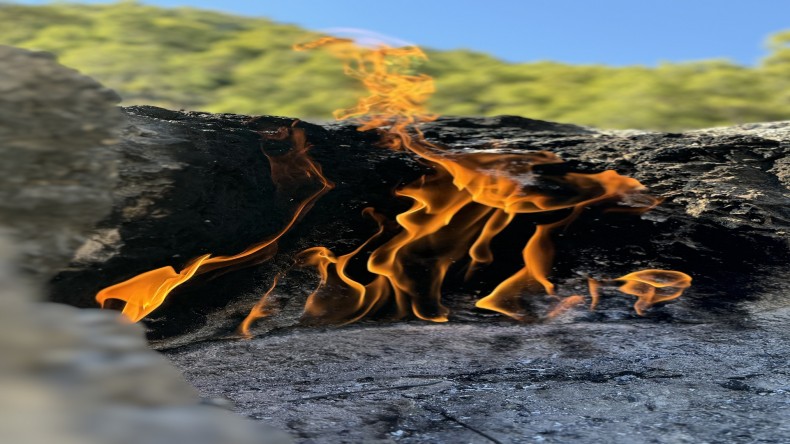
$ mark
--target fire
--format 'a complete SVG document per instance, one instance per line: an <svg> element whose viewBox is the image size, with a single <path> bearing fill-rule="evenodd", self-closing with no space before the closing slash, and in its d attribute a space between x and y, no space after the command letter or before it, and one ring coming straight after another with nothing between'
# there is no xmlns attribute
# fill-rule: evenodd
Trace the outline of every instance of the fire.
<svg viewBox="0 0 790 444"><path fill-rule="evenodd" d="M309 296L304 307L304 317L329 322L352 322L386 309L399 319L410 315L434 322L448 322L449 309L443 305L442 290L449 271L465 265L466 279L496 262L491 242L516 221L531 234L522 249L520 269L499 283L475 305L523 321L552 318L586 301L582 295L560 296L550 278L555 251L551 237L559 230L567 227L589 207L596 206L611 211L642 213L661 203L659 199L645 194L645 187L638 181L610 170L597 173L542 173L544 166L564 163L555 153L540 151L503 154L451 152L426 140L418 125L438 118L427 112L425 103L435 89L431 77L413 72L414 64L428 59L418 47L392 48L384 45L374 48L360 48L351 40L328 37L296 46L296 51L326 48L345 62L345 73L359 80L370 92L353 107L336 111L336 119L355 119L360 131L379 130L383 147L410 152L433 166L435 172L397 190L396 196L411 201L411 208L396 216L394 223L370 207L362 212L376 223L379 229L366 241L348 253L338 254L320 245L297 254L297 264L315 268L320 278L317 288ZM126 302L122 313L135 322L154 311L174 289L196 275L227 266L272 258L276 251L278 241L332 186L309 156L304 131L293 126L267 138L290 138L294 148L282 156L269 156L272 178L280 188L317 180L322 186L299 204L289 222L278 232L235 256L199 256L177 273L171 266L153 270L101 291L96 297L103 306L109 298ZM640 315L653 304L679 297L692 280L682 272L666 270L641 270L610 281L588 280L592 309L598 304L600 285L612 282L622 282L618 290L637 297L635 309ZM239 333L249 338L253 321L272 314L271 297L283 275L279 273L266 293L239 326ZM553 304L542 316L525 305L526 294L546 295ZM365 263L363 271L351 264Z"/></svg>
<svg viewBox="0 0 790 444"><path fill-rule="evenodd" d="M413 63L427 60L427 56L420 48L413 46L398 48L393 48L383 45L377 49L369 50L358 47L353 40L330 37L324 37L308 43L295 45L294 50L301 51L324 47L345 62L345 74L359 80L370 93L369 96L361 98L353 108L336 110L334 115L337 120L356 118L361 125L359 131L375 129L392 124L390 132L394 137L386 139L391 148L398 148L411 142L407 129L415 123L433 120L438 116L427 113L424 103L435 91L433 79L425 74L412 74Z"/></svg>
<svg viewBox="0 0 790 444"><path fill-rule="evenodd" d="M307 142L304 130L295 126L299 121L295 121L291 128L281 128L276 134L260 133L263 139L280 140L290 139L293 149L284 154L276 156L266 154L270 164L272 179L280 192L307 182L318 180L320 187L297 205L290 219L280 231L232 256L214 256L206 254L194 259L178 272L171 265L143 273L128 280L104 289L97 294L96 299L104 308L109 300L118 300L125 303L122 313L126 318L133 322L139 321L159 307L173 290L196 276L213 270L255 262L261 262L272 258L277 250L277 241L300 219L307 213L321 196L333 188L333 184L323 176L320 166L311 159L308 153L310 146Z"/></svg>
<svg viewBox="0 0 790 444"><path fill-rule="evenodd" d="M670 270L647 269L633 272L623 276L602 282L606 283L623 282L617 289L624 293L638 297L633 307L640 316L650 307L656 303L668 301L680 297L686 288L690 287L692 279L689 275L678 271ZM603 283L590 279L590 290L596 305L599 297L598 288Z"/></svg>
<svg viewBox="0 0 790 444"><path fill-rule="evenodd" d="M435 115L428 114L424 104L435 88L430 77L411 73L412 63L426 60L425 54L417 47L361 49L350 40L327 37L295 47L299 51L324 47L345 61L345 73L361 81L370 93L354 107L335 112L336 119L357 119L360 131L382 128L382 144L390 148L407 150L432 164L436 172L398 190L395 195L412 200L412 207L395 218L401 231L368 253L369 245L377 243L384 231L384 219L369 209L365 211L379 223L379 230L367 241L349 253L338 256L325 247L316 247L300 253L301 264L316 267L320 276L319 287L308 297L304 316L336 322L353 322L390 304L396 306L396 318L412 314L418 318L438 322L447 322L449 311L442 303L441 289L449 268L458 262L468 261L467 278L477 269L494 263L491 241L510 225L517 216L542 214L555 217L554 222L535 224L534 232L522 251L523 267L476 303L477 307L499 312L519 320L535 319L522 303L524 292L541 290L559 301L546 316L553 317L584 301L583 296L558 297L549 276L554 253L551 234L574 221L587 206L600 205L619 211L644 212L658 204L660 200L640 193L646 189L636 180L608 171L595 174L568 173L563 176L545 177L535 172L536 166L563 163L555 154L543 151L513 154L451 153L425 139L416 124L437 119ZM637 272L622 278L642 277L636 286L620 289L640 297L637 311L663 299L642 288L649 274ZM356 257L366 258L367 276L352 277L347 264ZM645 204L636 208L621 205L638 193ZM593 303L597 303L597 291L590 280ZM550 187L562 189L561 193L545 191ZM248 335L249 322L240 330Z"/></svg>
<svg viewBox="0 0 790 444"><path fill-rule="evenodd" d="M547 318L551 319L556 317L567 311L573 307L579 305L584 304L585 300L583 296L577 295L573 295L566 298L561 299L551 311L547 314Z"/></svg>

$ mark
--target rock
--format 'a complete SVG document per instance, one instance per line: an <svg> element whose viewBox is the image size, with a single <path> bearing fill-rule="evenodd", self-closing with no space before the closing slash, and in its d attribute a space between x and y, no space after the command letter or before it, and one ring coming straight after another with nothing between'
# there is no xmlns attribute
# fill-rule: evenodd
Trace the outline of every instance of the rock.
<svg viewBox="0 0 790 444"><path fill-rule="evenodd" d="M568 161L562 171L598 172L609 168L636 178L666 201L642 217L586 214L555 239L558 255L551 274L558 287L583 293L585 276L614 277L639 268L674 268L694 276L693 284L679 300L652 308L644 318L634 315L626 298L609 291L595 313L578 308L544 324L521 324L472 308L476 293L458 286L445 291L452 312L449 324L365 322L342 328L309 327L299 322L305 296L316 283L313 273L297 272L279 289L280 314L257 322L250 342L232 336L234 328L278 272L287 268L295 252L318 244L347 252L376 229L357 214L370 205L391 218L405 207L389 192L430 170L407 154L376 148L376 132L358 133L353 126L303 124L315 158L336 186L280 243L280 254L268 262L182 286L145 322L150 338L198 389L197 394L143 342L140 327L118 324L111 313L24 302L26 287L12 271L2 275L0 304L0 353L13 358L3 361L4 405L4 441L128 442L255 442L284 439L261 431L225 410L229 398L242 413L287 429L304 442L715 442L782 442L790 431L784 412L788 403L788 264L790 123L782 122L670 134L633 131L605 131L514 117L444 118L424 126L425 136L453 151L518 152L549 149ZM7 177L26 187L0 185L4 200L0 220L24 243L25 267L45 277L73 250L72 264L52 281L49 299L92 308L97 290L158 266L180 266L200 253L233 254L279 229L289 212L288 197L275 194L259 133L291 125L292 119L178 112L143 106L123 109L125 126L117 144L100 152L118 158L118 181L112 191L112 211L94 226L93 234L75 250L83 229L104 212L111 175L84 150L57 152L51 140L71 141L78 126L46 116L61 104L46 102L41 118L17 123L35 129L31 139L12 126L2 129L3 154L22 160ZM60 204L43 218L29 209L47 202ZM99 148L105 137L81 137L82 146ZM269 141L266 150L288 150L287 144ZM32 56L35 69L53 62ZM5 48L1 61L21 56ZM71 174L87 170L85 183ZM69 222L51 232L61 218Z"/></svg>
<svg viewBox="0 0 790 444"><path fill-rule="evenodd" d="M787 366L790 312L787 308L768 319L756 314L740 325L656 323L647 319L613 322L585 322L561 320L545 325L461 324L428 325L414 322L391 325L363 325L324 329L299 329L251 339L194 344L169 351L168 355L204 396L230 396L242 412L290 431L301 442L369 442L580 443L599 442L628 444L694 442L783 443L790 432L786 411L790 396L790 373Z"/></svg>
<svg viewBox="0 0 790 444"><path fill-rule="evenodd" d="M36 297L33 284L24 282L9 255L12 248L4 239L0 239L0 356L0 389L4 392L0 402L0 441L19 444L48 442L69 443L163 443L181 442L204 443L287 443L291 440L280 432L244 419L227 410L203 404L197 392L183 380L180 372L163 357L149 348L140 326L122 322L113 312L94 309L80 309L58 304L32 302Z"/></svg>
<svg viewBox="0 0 790 444"><path fill-rule="evenodd" d="M755 231L762 235L785 241L790 223L790 210L784 205L790 197L790 183L786 169L790 158L790 122L778 122L690 131L682 134L639 131L601 131L577 127L576 131L566 125L545 123L543 130L520 130L527 123L500 125L501 119L442 118L425 126L426 134L434 140L451 145L456 149L496 149L504 152L528 149L544 149L554 152L567 161L579 162L593 170L611 169L639 180L652 192L665 198L665 202L648 215L662 214L687 224L712 224L729 230L742 228ZM677 214L680 208L686 215Z"/></svg>
<svg viewBox="0 0 790 444"><path fill-rule="evenodd" d="M50 55L0 46L0 186L0 380L0 442L28 444L47 442L88 444L93 443L276 443L291 442L286 435L222 409L204 404L196 391L184 381L179 371L147 346L141 326L120 321L116 313L41 302L41 284L66 265L81 244L83 251L91 248L86 235L111 209L111 191L116 181L115 154L111 148L121 116L116 106L117 96L96 82L56 63ZM112 233L102 238L111 241Z"/></svg>
<svg viewBox="0 0 790 444"><path fill-rule="evenodd" d="M23 269L45 281L66 265L95 223L109 212L112 203L110 192L117 178L114 153L108 148L114 142L121 115L116 105L120 100L116 94L92 79L57 63L52 55L0 45L0 159L0 225L21 245Z"/></svg>
<svg viewBox="0 0 790 444"><path fill-rule="evenodd" d="M303 125L327 176L338 184L281 242L280 255L270 262L201 281L175 293L162 309L146 319L148 334L205 398L231 398L240 412L287 429L302 442L610 442L614 443L753 442L781 443L790 431L784 412L790 396L790 378L786 366L789 312L786 266L790 257L787 170L790 122L669 134L631 131L603 131L512 117L490 119L444 118L423 127L428 138L455 151L515 152L540 149L553 151L568 161L569 170L591 172L611 169L635 177L666 201L641 217L594 214L579 219L555 240L558 253L552 276L560 287L583 292L586 275L612 277L637 268L673 268L691 274L695 282L679 300L652 308L644 318L634 315L627 298L609 291L596 311L572 310L545 324L522 324L471 308L476 295L457 287L445 293L452 311L449 324L365 321L346 327L317 327L300 324L301 307L316 278L310 272L297 273L279 291L280 313L259 321L249 342L233 336L233 329L296 251L316 244L348 250L375 229L356 215L370 205L389 215L403 209L387 192L427 171L409 156L376 148L374 133L358 133L349 125ZM127 152L112 214L99 225L118 247L93 249L53 282L53 298L87 306L97 289L157 266L178 264L202 253L234 253L278 228L283 212L259 150L261 141L248 117L169 111L146 107L125 108L129 120L118 152ZM263 117L254 122L272 130L290 121Z"/></svg>
<svg viewBox="0 0 790 444"><path fill-rule="evenodd" d="M278 230L290 215L293 203L287 197L277 195L269 174L268 161L261 151L261 136L255 131L272 131L292 125L293 119L271 117L258 119L253 126L247 116L179 112L141 106L124 108L127 119L119 144L112 149L119 154L119 181L114 191L114 206L110 215L98 223L90 244L78 251L69 268L60 273L52 283L51 300L83 307L96 307L95 295L100 289L149 269L170 265L179 267L192 258L204 254L234 254ZM303 123L318 161L341 169L330 174L339 181L337 188L321 200L322 204L349 211L349 220L334 218L342 227L358 227L361 233L370 228L369 222L358 216L364 201L383 209L403 206L391 199L391 189L406 177L415 179L428 170L402 154L382 150L372 155L367 145L376 140L376 134L361 134L351 127L329 131L319 126ZM193 306L184 311L178 306L172 314L180 318L162 325L159 335L172 336L171 327L177 332L197 328L206 321L204 316L224 307L229 300L214 298L215 293L242 294L252 290L249 284L260 269L240 269L231 274L240 278L213 281L220 287L199 290ZM280 244L281 251L293 251L311 239L301 227L311 227L321 222L309 214ZM371 184L364 184L364 178L354 171L362 165L373 169L380 179ZM291 148L289 142L268 141L267 149L281 153ZM329 149L337 144L345 144L353 150L353 155Z"/></svg>

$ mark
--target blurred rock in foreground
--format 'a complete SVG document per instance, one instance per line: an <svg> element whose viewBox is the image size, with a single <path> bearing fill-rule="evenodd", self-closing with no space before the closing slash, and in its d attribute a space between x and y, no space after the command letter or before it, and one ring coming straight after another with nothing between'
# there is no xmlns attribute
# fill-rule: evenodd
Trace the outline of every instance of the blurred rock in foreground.
<svg viewBox="0 0 790 444"><path fill-rule="evenodd" d="M159 354L149 349L139 326L120 322L114 313L91 309L79 309L57 304L33 302L37 297L31 285L20 278L13 259L9 254L12 249L5 239L0 239L0 355L4 356L0 364L0 442L17 444L62 443L146 443L275 443L290 442L285 436L222 409L202 404L197 392L183 380L180 373Z"/></svg>
<svg viewBox="0 0 790 444"><path fill-rule="evenodd" d="M51 55L0 45L0 159L0 223L21 246L21 263L25 271L47 278L64 265L83 242L92 225L109 211L111 203L111 190L117 178L114 153L106 147L114 142L122 116L116 106L120 99L117 95L94 80L57 63Z"/></svg>
<svg viewBox="0 0 790 444"><path fill-rule="evenodd" d="M67 263L95 223L109 211L111 190L116 178L113 154L105 145L111 143L121 116L115 105L117 96L91 79L56 63L50 55L0 46L0 248L0 442L18 444L60 443L64 444L248 443L289 442L286 436L225 410L206 404L162 356L148 348L141 327L120 322L115 313L40 302L39 286Z"/></svg>

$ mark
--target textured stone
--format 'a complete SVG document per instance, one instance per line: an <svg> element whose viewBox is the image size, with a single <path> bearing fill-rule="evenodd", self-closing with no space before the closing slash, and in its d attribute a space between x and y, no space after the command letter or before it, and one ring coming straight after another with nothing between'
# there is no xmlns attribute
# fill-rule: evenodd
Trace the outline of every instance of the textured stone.
<svg viewBox="0 0 790 444"><path fill-rule="evenodd" d="M85 242L87 233L97 221L108 213L111 207L111 190L117 178L113 153L108 147L114 142L121 115L115 104L121 100L116 94L92 79L57 63L52 55L4 46L0 46L0 159L0 228L10 233L21 246L21 263L25 271L47 279L66 264L79 246Z"/></svg>
<svg viewBox="0 0 790 444"><path fill-rule="evenodd" d="M515 325L506 323L429 325L414 322L391 325L363 325L326 329L300 329L244 340L201 343L172 350L167 354L205 396L229 396L245 413L288 430L302 442L505 443L610 443L623 444L696 442L785 443L790 431L790 373L787 365L790 312L787 307L770 315L756 314L740 323L670 324L643 319L613 322L595 322L561 319L546 325Z"/></svg>

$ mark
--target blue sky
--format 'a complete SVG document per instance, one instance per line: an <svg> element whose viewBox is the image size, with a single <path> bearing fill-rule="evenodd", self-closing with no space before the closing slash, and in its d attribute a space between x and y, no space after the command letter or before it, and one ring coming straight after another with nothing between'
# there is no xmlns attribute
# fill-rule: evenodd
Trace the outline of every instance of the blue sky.
<svg viewBox="0 0 790 444"><path fill-rule="evenodd" d="M341 27L366 29L432 48L445 49L465 48L487 52L509 61L517 62L552 60L569 63L601 63L615 65L643 64L654 65L662 61L683 61L716 58L727 58L743 64L753 64L765 55L764 40L772 33L790 28L790 0L574 0L391 0L387 2L376 0L266 0L258 1L148 0L143 3L167 6L191 6L253 16L262 16L316 30ZM48 3L44 1L30 0L17 3Z"/></svg>

